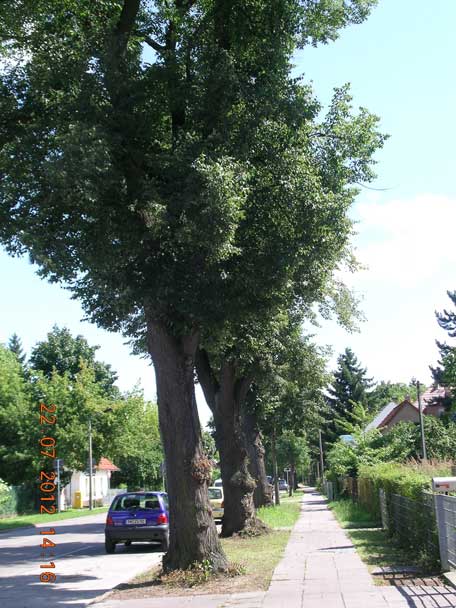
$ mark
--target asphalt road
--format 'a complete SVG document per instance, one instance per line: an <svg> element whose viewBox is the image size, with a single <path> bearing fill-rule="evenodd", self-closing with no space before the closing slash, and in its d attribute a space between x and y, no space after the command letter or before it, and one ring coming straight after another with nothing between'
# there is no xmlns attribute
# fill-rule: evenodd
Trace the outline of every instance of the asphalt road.
<svg viewBox="0 0 456 608"><path fill-rule="evenodd" d="M160 563L162 555L159 545L135 544L129 547L117 545L115 554L106 556L104 548L104 530L105 514L93 515L30 528L0 533L0 608L78 608L86 606L115 586ZM40 574L47 571L54 572L56 576L56 583L40 583ZM40 545L44 536L56 543L55 547L41 548ZM40 530L46 530L51 527L55 528L55 535L40 535ZM40 569L41 564L49 564L52 560L55 564L55 568Z"/></svg>

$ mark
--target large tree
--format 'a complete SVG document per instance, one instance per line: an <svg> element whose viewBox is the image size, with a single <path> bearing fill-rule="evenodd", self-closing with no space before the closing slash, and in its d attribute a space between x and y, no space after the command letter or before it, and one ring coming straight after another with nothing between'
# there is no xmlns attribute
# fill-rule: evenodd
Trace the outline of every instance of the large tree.
<svg viewBox="0 0 456 608"><path fill-rule="evenodd" d="M68 374L70 379L75 379L84 364L88 365L94 370L95 380L105 394L111 397L119 396L119 392L115 385L117 376L109 364L95 360L95 354L99 346L90 346L85 338L80 335L73 337L68 328L60 328L55 325L47 335L46 340L39 342L33 347L30 358L30 364L33 370L40 371L49 379L55 371L61 375Z"/></svg>
<svg viewBox="0 0 456 608"><path fill-rule="evenodd" d="M0 6L2 52L6 59L1 76L0 237L13 255L28 251L43 277L64 283L82 303L90 320L146 344L155 368L161 432L165 449L171 518L170 547L163 564L168 568L184 567L207 558L216 569L227 567L210 513L206 489L211 470L203 449L194 393L193 366L202 328L255 314L260 317L325 285L342 258L346 257L351 224L346 215L355 193L350 184L371 179L371 156L383 140L376 130L376 118L364 110L353 117L346 88L337 91L326 119L318 120L320 108L308 87L290 77L290 57L296 46L333 40L341 27L365 19L375 0L278 1L246 0L103 1L75 0L21 0L12 12L9 6ZM154 52L144 57L145 45Z"/></svg>

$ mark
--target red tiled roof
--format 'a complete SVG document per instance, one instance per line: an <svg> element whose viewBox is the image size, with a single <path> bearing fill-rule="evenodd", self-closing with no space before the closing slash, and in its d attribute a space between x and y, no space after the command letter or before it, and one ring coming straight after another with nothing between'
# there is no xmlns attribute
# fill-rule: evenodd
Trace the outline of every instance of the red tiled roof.
<svg viewBox="0 0 456 608"><path fill-rule="evenodd" d="M104 457L101 457L99 463L95 467L95 469L100 470L116 471L120 471L121 470L108 459Z"/></svg>

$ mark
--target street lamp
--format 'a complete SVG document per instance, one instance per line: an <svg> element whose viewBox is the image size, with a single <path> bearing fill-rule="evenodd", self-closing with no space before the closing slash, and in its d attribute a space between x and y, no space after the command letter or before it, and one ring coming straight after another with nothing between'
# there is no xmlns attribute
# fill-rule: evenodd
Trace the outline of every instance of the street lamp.
<svg viewBox="0 0 456 608"><path fill-rule="evenodd" d="M425 438L424 430L423 415L421 399L420 388L420 382L414 378L412 378L411 382L415 387L416 385L419 411L419 417L421 437L422 451L422 457L425 462L427 460L427 456Z"/></svg>

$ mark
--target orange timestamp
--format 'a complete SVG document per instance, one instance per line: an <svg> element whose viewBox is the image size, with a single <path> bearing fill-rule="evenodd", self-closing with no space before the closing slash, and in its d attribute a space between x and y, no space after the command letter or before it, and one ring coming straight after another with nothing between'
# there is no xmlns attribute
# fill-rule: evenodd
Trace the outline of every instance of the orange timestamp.
<svg viewBox="0 0 456 608"><path fill-rule="evenodd" d="M51 429L55 429L55 425L57 421L57 408L55 404L47 405L40 403L39 410L39 418L41 426L50 426L48 430L43 429L43 435L39 441L41 455L47 458L56 459L56 440ZM54 471L48 472L41 469L40 474L40 513L52 514L56 513L56 474ZM56 542L46 537L55 535L55 528L51 528L47 530L40 530L41 540L40 546L43 550L41 554L43 561L49 560L48 563L40 564L40 569L55 569L55 562L50 560L55 555L54 550L56 546ZM41 582L48 583L54 583L56 580L56 575L53 571L40 572L39 578Z"/></svg>

